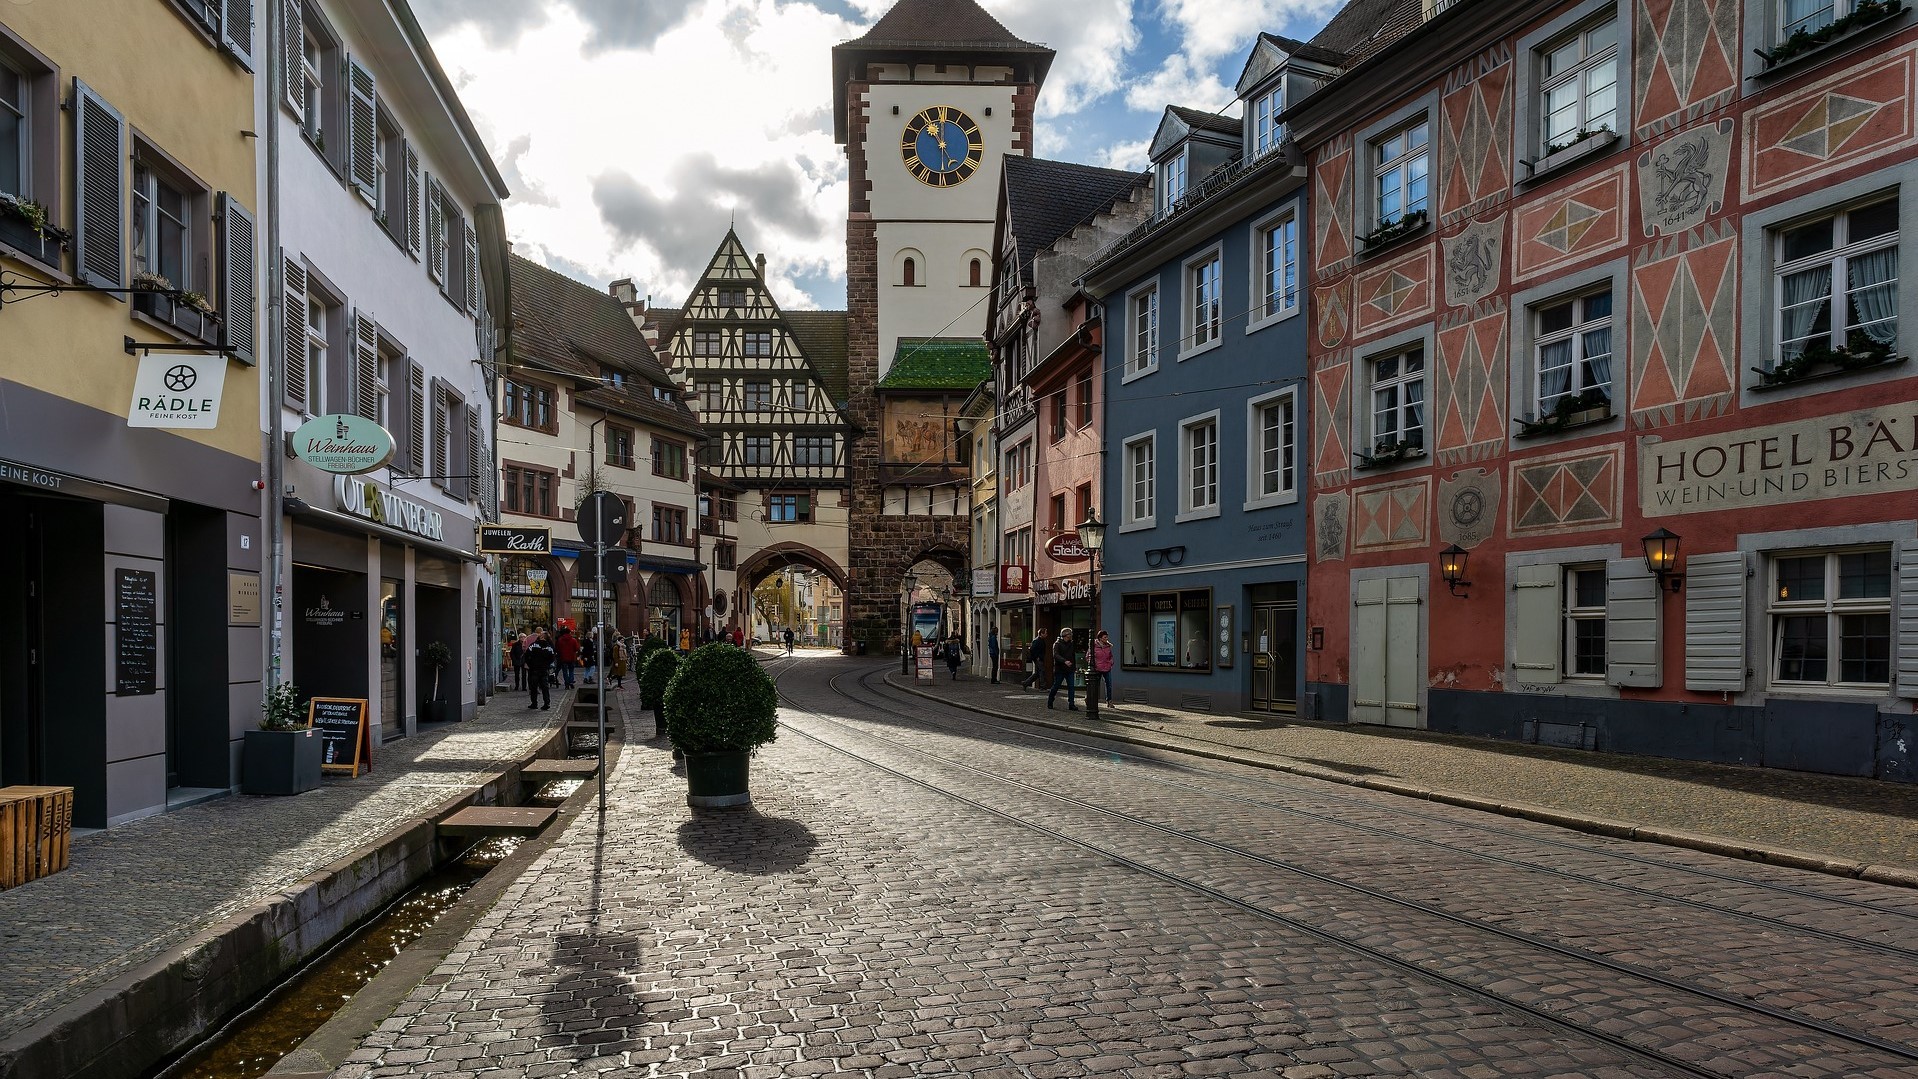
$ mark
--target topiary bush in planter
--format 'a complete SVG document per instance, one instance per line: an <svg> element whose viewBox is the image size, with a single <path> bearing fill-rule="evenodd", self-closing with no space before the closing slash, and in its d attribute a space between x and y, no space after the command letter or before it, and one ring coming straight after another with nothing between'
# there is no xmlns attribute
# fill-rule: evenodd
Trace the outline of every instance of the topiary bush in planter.
<svg viewBox="0 0 1918 1079"><path fill-rule="evenodd" d="M674 651L662 647L643 652L638 683L642 706L653 710L655 718L655 736L666 734L667 727L664 716L664 702L668 686L682 666L681 657Z"/></svg>
<svg viewBox="0 0 1918 1079"><path fill-rule="evenodd" d="M668 684L663 702L669 738L686 755L690 805L697 807L742 806L751 803L747 785L749 757L754 748L777 739L777 693L772 681L747 651L732 645L714 642L692 651Z"/></svg>

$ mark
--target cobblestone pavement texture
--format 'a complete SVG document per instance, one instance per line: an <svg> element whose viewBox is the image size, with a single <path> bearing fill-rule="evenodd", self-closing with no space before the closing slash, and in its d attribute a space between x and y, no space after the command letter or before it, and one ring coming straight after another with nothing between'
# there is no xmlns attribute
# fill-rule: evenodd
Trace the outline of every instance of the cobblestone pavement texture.
<svg viewBox="0 0 1918 1079"><path fill-rule="evenodd" d="M1422 914L1334 895L1227 851L1076 811L1039 790L1092 796L1275 859L1319 859L1338 875L1384 874L1389 885L1525 931L1544 927L1627 960L1709 980L1760 958L1752 937L1773 933L1772 948L1819 958L1787 927L1745 933L1735 946L1662 931L1696 932L1690 912L1610 902L1609 915L1633 908L1637 932L1608 940L1604 851L1631 845L1493 817L1505 830L1460 838L1479 814L1226 766L1202 774L953 725L928 732L908 701L887 714L825 699L826 677L875 666L809 657L785 662L786 683L805 704L782 714L790 729L754 758L752 810L694 813L661 745L633 745L621 756L608 818L582 817L523 874L436 970L335 1074L335 1079L408 1076L699 1075L724 1079L814 1075L1137 1076L1271 1075L1302 1079L1365 1075L1660 1075L1661 1070L1612 1046L1554 1028L1369 955L1322 943L1299 927L1312 923L1520 999L1553 1002L1575 1021L1684 1047L1704 1065L1735 1074L1862 1074L1882 1064L1813 1035L1789 1043L1717 1008L1621 1000L1619 986L1562 957L1505 959L1485 940L1460 946ZM1723 879L1690 879L1693 900L1766 905L1770 916L1839 922L1850 894L1889 904L1882 917L1918 919L1918 897L1901 889L1799 873L1786 897ZM1878 999L1859 1026L1910 1022L1914 992L1882 952L1825 959L1841 968L1771 974L1763 991L1813 1013L1831 1010L1830 994L1794 998L1824 978L1861 980ZM833 751L808 731L943 787L1059 829L1053 837ZM1586 875L1527 885L1493 857L1535 857L1546 836L1561 837L1551 858ZM1367 837L1273 819L1298 809L1346 815L1384 834ZM1133 858L1162 872L1196 879L1277 916L1219 901L1127 865ZM1477 849L1400 865L1412 843L1392 831ZM1671 888L1684 871L1631 863L1643 886ZM994 771L1023 771L1030 788L964 771L962 756ZM945 766L876 735L956 757ZM1717 870L1790 872L1699 857ZM805 710L859 717L847 727Z"/></svg>
<svg viewBox="0 0 1918 1079"><path fill-rule="evenodd" d="M1586 817L1709 834L1748 843L1795 849L1855 862L1918 871L1918 785L1657 758L1576 751L1438 733L1298 721L1253 713L1209 714L1136 704L1102 705L1102 725L1130 734L1189 740L1354 777L1391 779L1500 802L1522 802ZM1082 711L1047 710L1043 693L966 674L952 681L942 669L933 683L916 683L893 672L887 680L953 703L1019 717L1090 726Z"/></svg>
<svg viewBox="0 0 1918 1079"><path fill-rule="evenodd" d="M0 894L0 1037L24 1029L147 962L160 958L198 933L296 884L353 851L471 789L539 746L566 713L572 697L557 694L552 711L527 710L523 693L493 697L472 720L450 723L374 748L374 771L354 778L328 776L318 790L282 799L235 794L75 838L68 870Z"/></svg>

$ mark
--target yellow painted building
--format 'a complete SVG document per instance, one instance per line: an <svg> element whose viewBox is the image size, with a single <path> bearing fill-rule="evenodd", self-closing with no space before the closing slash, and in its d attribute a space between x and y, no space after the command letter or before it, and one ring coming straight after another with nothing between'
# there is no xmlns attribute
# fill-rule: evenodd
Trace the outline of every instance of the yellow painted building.
<svg viewBox="0 0 1918 1079"><path fill-rule="evenodd" d="M261 369L259 256L255 232L258 148L254 70L263 42L249 3L215 0L17 0L0 6L0 519L11 524L0 532L0 782L72 785L77 826L109 826L230 788L243 735L259 718L263 597L260 588Z"/></svg>

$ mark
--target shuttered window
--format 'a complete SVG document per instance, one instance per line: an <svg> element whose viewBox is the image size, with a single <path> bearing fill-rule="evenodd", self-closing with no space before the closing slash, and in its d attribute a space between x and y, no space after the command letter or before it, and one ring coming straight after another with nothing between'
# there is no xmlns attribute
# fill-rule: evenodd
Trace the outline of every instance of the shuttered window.
<svg viewBox="0 0 1918 1079"><path fill-rule="evenodd" d="M77 198L73 243L76 275L84 284L117 289L126 285L123 164L128 159L122 115L85 84L75 78L72 103L75 159L74 180Z"/></svg>
<svg viewBox="0 0 1918 1079"><path fill-rule="evenodd" d="M1685 624L1686 688L1690 690L1730 692L1742 691L1746 686L1745 617L1746 559L1741 551L1691 555L1686 564L1685 597Z"/></svg>
<svg viewBox="0 0 1918 1079"><path fill-rule="evenodd" d="M249 364L256 362L258 354L258 289L255 256L255 222L251 215L229 193L219 195L219 235L220 257L218 291L226 344L234 349L233 357Z"/></svg>
<svg viewBox="0 0 1918 1079"><path fill-rule="evenodd" d="M408 142L404 147L404 196L403 221L405 244L416 259L420 256L423 244L423 236L421 218L421 172L418 154Z"/></svg>
<svg viewBox="0 0 1918 1079"><path fill-rule="evenodd" d="M1790 552L1773 555L1769 563L1767 609L1769 614L1771 682L1784 687L1822 686L1867 688L1888 687L1892 679L1894 643L1892 599L1899 574L1894 571L1892 550L1886 546L1829 551Z"/></svg>
<svg viewBox="0 0 1918 1079"><path fill-rule="evenodd" d="M308 308L305 266L296 259L283 256L285 287L280 331L285 383L284 402L287 407L303 412L308 408L309 382L307 359L307 320Z"/></svg>
<svg viewBox="0 0 1918 1079"><path fill-rule="evenodd" d="M433 386L432 419L432 430L429 435L432 445L432 471L433 483L444 490L449 488L448 477L452 471L450 458L453 444L451 434L452 392L444 383L435 380Z"/></svg>
<svg viewBox="0 0 1918 1079"><path fill-rule="evenodd" d="M1558 564L1518 566L1514 576L1515 602L1515 623L1513 637L1513 681L1529 685L1555 685L1561 681L1561 654L1559 626L1562 570Z"/></svg>
<svg viewBox="0 0 1918 1079"><path fill-rule="evenodd" d="M1897 597L1897 693L1903 697L1918 698L1918 540L1906 540L1897 549L1898 574Z"/></svg>
<svg viewBox="0 0 1918 1079"><path fill-rule="evenodd" d="M360 194L372 204L378 202L379 156L377 85L373 72L356 57L348 56L348 115L349 143L348 170L351 181Z"/></svg>
<svg viewBox="0 0 1918 1079"><path fill-rule="evenodd" d="M1608 636L1606 652L1606 680L1609 685L1629 687L1657 687L1662 685L1661 654L1662 635L1661 598L1657 580L1641 559L1621 559L1608 562L1606 568L1606 613Z"/></svg>
<svg viewBox="0 0 1918 1079"><path fill-rule="evenodd" d="M351 396L354 414L379 422L383 395L379 373L379 332L377 322L367 313L356 310L353 315L352 358L352 387Z"/></svg>
<svg viewBox="0 0 1918 1079"><path fill-rule="evenodd" d="M465 447L459 471L462 476L458 490L460 497L468 501L478 501L482 490L481 475L485 470L479 409L469 406L464 409L465 415Z"/></svg>
<svg viewBox="0 0 1918 1079"><path fill-rule="evenodd" d="M223 0L220 38L223 48L234 57L249 71L253 71L254 29L254 0Z"/></svg>
<svg viewBox="0 0 1918 1079"><path fill-rule="evenodd" d="M427 466L426 442L427 434L427 382L423 364L415 359L409 359L408 394L408 428L407 437L409 469L416 475L423 475Z"/></svg>
<svg viewBox="0 0 1918 1079"><path fill-rule="evenodd" d="M446 271L446 222L438 184L430 175L425 178L425 258L430 278L437 282L443 282Z"/></svg>

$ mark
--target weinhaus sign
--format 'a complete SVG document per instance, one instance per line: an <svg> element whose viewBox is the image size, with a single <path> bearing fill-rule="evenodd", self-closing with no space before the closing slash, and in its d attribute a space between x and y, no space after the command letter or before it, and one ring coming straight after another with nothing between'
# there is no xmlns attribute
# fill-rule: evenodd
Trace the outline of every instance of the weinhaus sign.
<svg viewBox="0 0 1918 1079"><path fill-rule="evenodd" d="M1766 506L1858 495L1881 496L1918 490L1918 406L1903 404L1682 440L1640 442L1639 479L1641 509L1647 517Z"/></svg>
<svg viewBox="0 0 1918 1079"><path fill-rule="evenodd" d="M441 514L431 508L382 489L374 483L339 475L335 481L335 493L339 508L346 513L435 541L444 541L444 522Z"/></svg>
<svg viewBox="0 0 1918 1079"><path fill-rule="evenodd" d="M377 422L356 415L330 414L316 417L301 426L290 436L295 456L326 472L344 475L362 474L381 467L391 460L395 451L394 439Z"/></svg>

